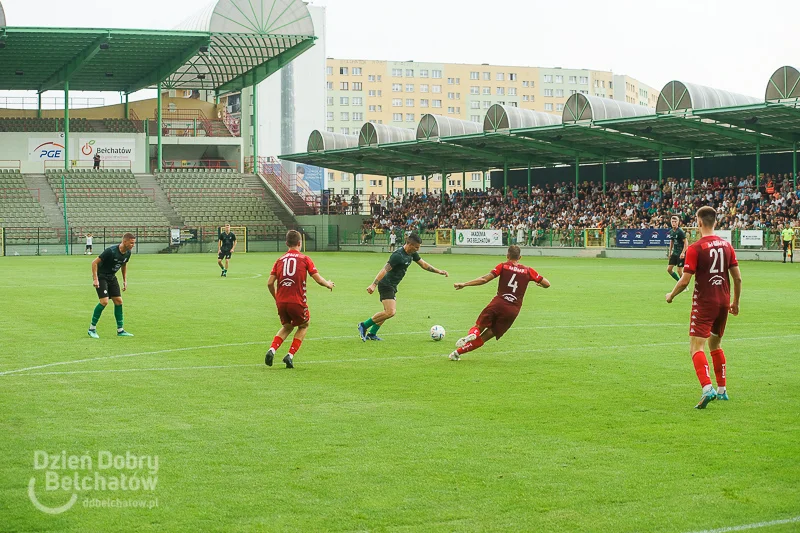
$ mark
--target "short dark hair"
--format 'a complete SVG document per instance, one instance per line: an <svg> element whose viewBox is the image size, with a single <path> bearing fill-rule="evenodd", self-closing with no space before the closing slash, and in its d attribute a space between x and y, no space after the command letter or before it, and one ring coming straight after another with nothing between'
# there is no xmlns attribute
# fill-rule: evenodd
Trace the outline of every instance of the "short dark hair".
<svg viewBox="0 0 800 533"><path fill-rule="evenodd" d="M512 245L508 247L507 256L510 260L519 260L521 256L521 251L519 246L515 245Z"/></svg>
<svg viewBox="0 0 800 533"><path fill-rule="evenodd" d="M127 232L123 235L123 240L135 240L136 238L136 237L133 233Z"/></svg>
<svg viewBox="0 0 800 533"><path fill-rule="evenodd" d="M696 215L701 221L704 226L708 227L713 229L716 223L716 219L717 213L713 207L709 206L704 206L697 211Z"/></svg>
<svg viewBox="0 0 800 533"><path fill-rule="evenodd" d="M406 243L422 244L422 240L421 239L417 233L411 232L406 238Z"/></svg>
<svg viewBox="0 0 800 533"><path fill-rule="evenodd" d="M301 244L301 235L298 231L294 230L289 230L286 235L286 245L289 247L293 247L297 246Z"/></svg>

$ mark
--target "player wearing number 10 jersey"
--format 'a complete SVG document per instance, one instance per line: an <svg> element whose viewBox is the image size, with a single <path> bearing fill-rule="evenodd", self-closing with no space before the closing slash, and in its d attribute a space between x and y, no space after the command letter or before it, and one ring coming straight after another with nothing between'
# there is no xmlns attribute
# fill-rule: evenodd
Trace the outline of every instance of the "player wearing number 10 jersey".
<svg viewBox="0 0 800 533"><path fill-rule="evenodd" d="M487 341L494 337L501 338L514 322L520 312L527 287L531 281L544 288L550 287L550 282L533 269L520 263L521 254L519 246L512 245L507 249L507 262L499 264L489 273L472 281L454 284L456 291L466 287L486 284L495 278L499 277L497 294L479 315L475 325L469 331L468 335L458 340L456 344L457 349L449 355L450 360L459 361L461 355L481 347Z"/></svg>
<svg viewBox="0 0 800 533"><path fill-rule="evenodd" d="M306 296L306 282L308 273L320 285L333 291L335 283L325 280L319 273L312 260L300 252L301 244L301 234L294 230L289 230L286 236L286 244L289 250L274 264L267 283L270 292L276 301L278 314L282 325L265 356L265 365L272 366L275 353L294 328L297 327L290 350L283 360L287 368L294 368L293 358L299 349L306 334L310 319ZM276 291L276 281L278 286Z"/></svg>
<svg viewBox="0 0 800 533"><path fill-rule="evenodd" d="M730 243L714 235L716 212L711 206L699 208L696 217L702 238L690 245L686 253L684 273L670 294L665 295L667 303L671 303L676 295L686 289L693 274L695 281L690 326L690 350L697 376L703 389L701 398L696 408L703 409L714 399L728 400L726 389L726 359L721 346L721 339L725 330L728 314L738 315L742 279L735 253ZM711 383L708 361L704 351L706 342L708 342L718 388L715 393ZM731 304L729 274L733 278L734 296Z"/></svg>

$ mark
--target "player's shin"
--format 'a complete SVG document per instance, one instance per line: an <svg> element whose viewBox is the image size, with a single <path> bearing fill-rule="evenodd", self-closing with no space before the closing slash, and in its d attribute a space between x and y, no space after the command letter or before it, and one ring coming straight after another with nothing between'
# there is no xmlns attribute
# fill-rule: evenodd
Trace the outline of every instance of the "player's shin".
<svg viewBox="0 0 800 533"><path fill-rule="evenodd" d="M115 305L114 309L114 313L118 329L123 329L123 325L124 321L123 316L123 305Z"/></svg>
<svg viewBox="0 0 800 533"><path fill-rule="evenodd" d="M288 354L290 358L293 358L294 356L299 350L301 346L303 341L302 339L294 338L293 340Z"/></svg>
<svg viewBox="0 0 800 533"><path fill-rule="evenodd" d="M693 354L692 359L696 373L701 385L704 389L711 386L711 381L708 361L704 351L698 351Z"/></svg>
<svg viewBox="0 0 800 533"><path fill-rule="evenodd" d="M718 388L725 390L726 386L726 359L723 351L721 348L716 350L711 351L711 355L713 363L716 380Z"/></svg>
<svg viewBox="0 0 800 533"><path fill-rule="evenodd" d="M105 308L102 304L98 303L94 309L91 324L92 328L96 326L100 318L102 313Z"/></svg>

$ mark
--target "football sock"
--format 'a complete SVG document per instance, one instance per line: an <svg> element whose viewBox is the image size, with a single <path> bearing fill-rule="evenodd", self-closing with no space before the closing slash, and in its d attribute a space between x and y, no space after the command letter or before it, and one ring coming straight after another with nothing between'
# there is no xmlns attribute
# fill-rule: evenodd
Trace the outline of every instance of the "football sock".
<svg viewBox="0 0 800 533"><path fill-rule="evenodd" d="M220 270L225 270L224 266L223 265L218 263L218 266L222 269Z"/></svg>
<svg viewBox="0 0 800 533"><path fill-rule="evenodd" d="M289 352L289 354L290 358L294 358L293 357L297 352L300 348L301 345L303 341L299 339L295 338L292 342Z"/></svg>
<svg viewBox="0 0 800 533"><path fill-rule="evenodd" d="M118 329L122 330L123 326L123 306L121 305L115 305L114 309L114 313Z"/></svg>
<svg viewBox="0 0 800 533"><path fill-rule="evenodd" d="M105 308L102 304L98 303L93 311L92 322L91 321L92 326L96 326L96 325L100 318L102 313Z"/></svg>
<svg viewBox="0 0 800 533"><path fill-rule="evenodd" d="M698 351L691 357L695 368L696 374L702 387L704 388L711 385L711 382L708 362L705 353L702 351Z"/></svg>
<svg viewBox="0 0 800 533"><path fill-rule="evenodd" d="M381 326L377 324L375 324L370 328L369 333L372 335L376 335Z"/></svg>
<svg viewBox="0 0 800 533"><path fill-rule="evenodd" d="M90 324L89 330L91 331L95 331L96 329L96 325L92 324L91 326Z"/></svg>
<svg viewBox="0 0 800 533"><path fill-rule="evenodd" d="M376 324L375 323L372 319L371 317L362 323L365 329L368 328L369 328Z"/></svg>
<svg viewBox="0 0 800 533"><path fill-rule="evenodd" d="M709 392L709 391L713 390L713 386L710 384L703 386L702 392L705 393Z"/></svg>
<svg viewBox="0 0 800 533"><path fill-rule="evenodd" d="M480 330L477 326L473 326L469 331L469 332L467 333L476 335L476 337L479 337L480 335Z"/></svg>
<svg viewBox="0 0 800 533"><path fill-rule="evenodd" d="M274 351L277 351L283 343L283 339L279 336L275 336L272 342L271 347Z"/></svg>
<svg viewBox="0 0 800 533"><path fill-rule="evenodd" d="M710 352L713 362L714 370L716 378L717 386L724 389L726 385L726 359L723 351L721 348Z"/></svg>
<svg viewBox="0 0 800 533"><path fill-rule="evenodd" d="M475 340L466 344L462 347L456 350L459 355L472 351L483 346L484 342L481 337L477 337Z"/></svg>
<svg viewBox="0 0 800 533"><path fill-rule="evenodd" d="M680 276L677 274L678 273L674 271L670 273L671 277L677 281L681 280L680 279Z"/></svg>
<svg viewBox="0 0 800 533"><path fill-rule="evenodd" d="M726 387L718 387L717 389L717 393L720 395L724 394L726 391Z"/></svg>

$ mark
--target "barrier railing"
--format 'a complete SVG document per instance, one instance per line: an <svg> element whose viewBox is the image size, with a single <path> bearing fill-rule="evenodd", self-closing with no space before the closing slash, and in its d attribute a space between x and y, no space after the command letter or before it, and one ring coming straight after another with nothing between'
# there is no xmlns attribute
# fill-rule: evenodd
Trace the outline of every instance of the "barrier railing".
<svg viewBox="0 0 800 533"><path fill-rule="evenodd" d="M155 188L136 188L92 187L67 187L67 197L68 201L77 198L107 198L111 197L116 198L137 198L148 197L155 201ZM54 187L54 192L59 202L62 200L63 190L58 187Z"/></svg>
<svg viewBox="0 0 800 533"><path fill-rule="evenodd" d="M0 169L14 169L21 170L21 160L0 160Z"/></svg>
<svg viewBox="0 0 800 533"><path fill-rule="evenodd" d="M204 159L200 160L166 160L162 161L162 170L167 171L185 169L205 170L214 169L230 169L238 172L238 162L221 159Z"/></svg>
<svg viewBox="0 0 800 533"><path fill-rule="evenodd" d="M128 160L100 160L100 170L132 170L132 162ZM94 169L94 162L91 160L71 160L69 165L71 169L79 169L90 170ZM64 170L64 161L48 160L50 161L44 161L44 170L51 169Z"/></svg>
<svg viewBox="0 0 800 533"><path fill-rule="evenodd" d="M263 189L249 188L171 188L164 186L165 193L170 201L174 198L258 198L264 201L266 193Z"/></svg>

